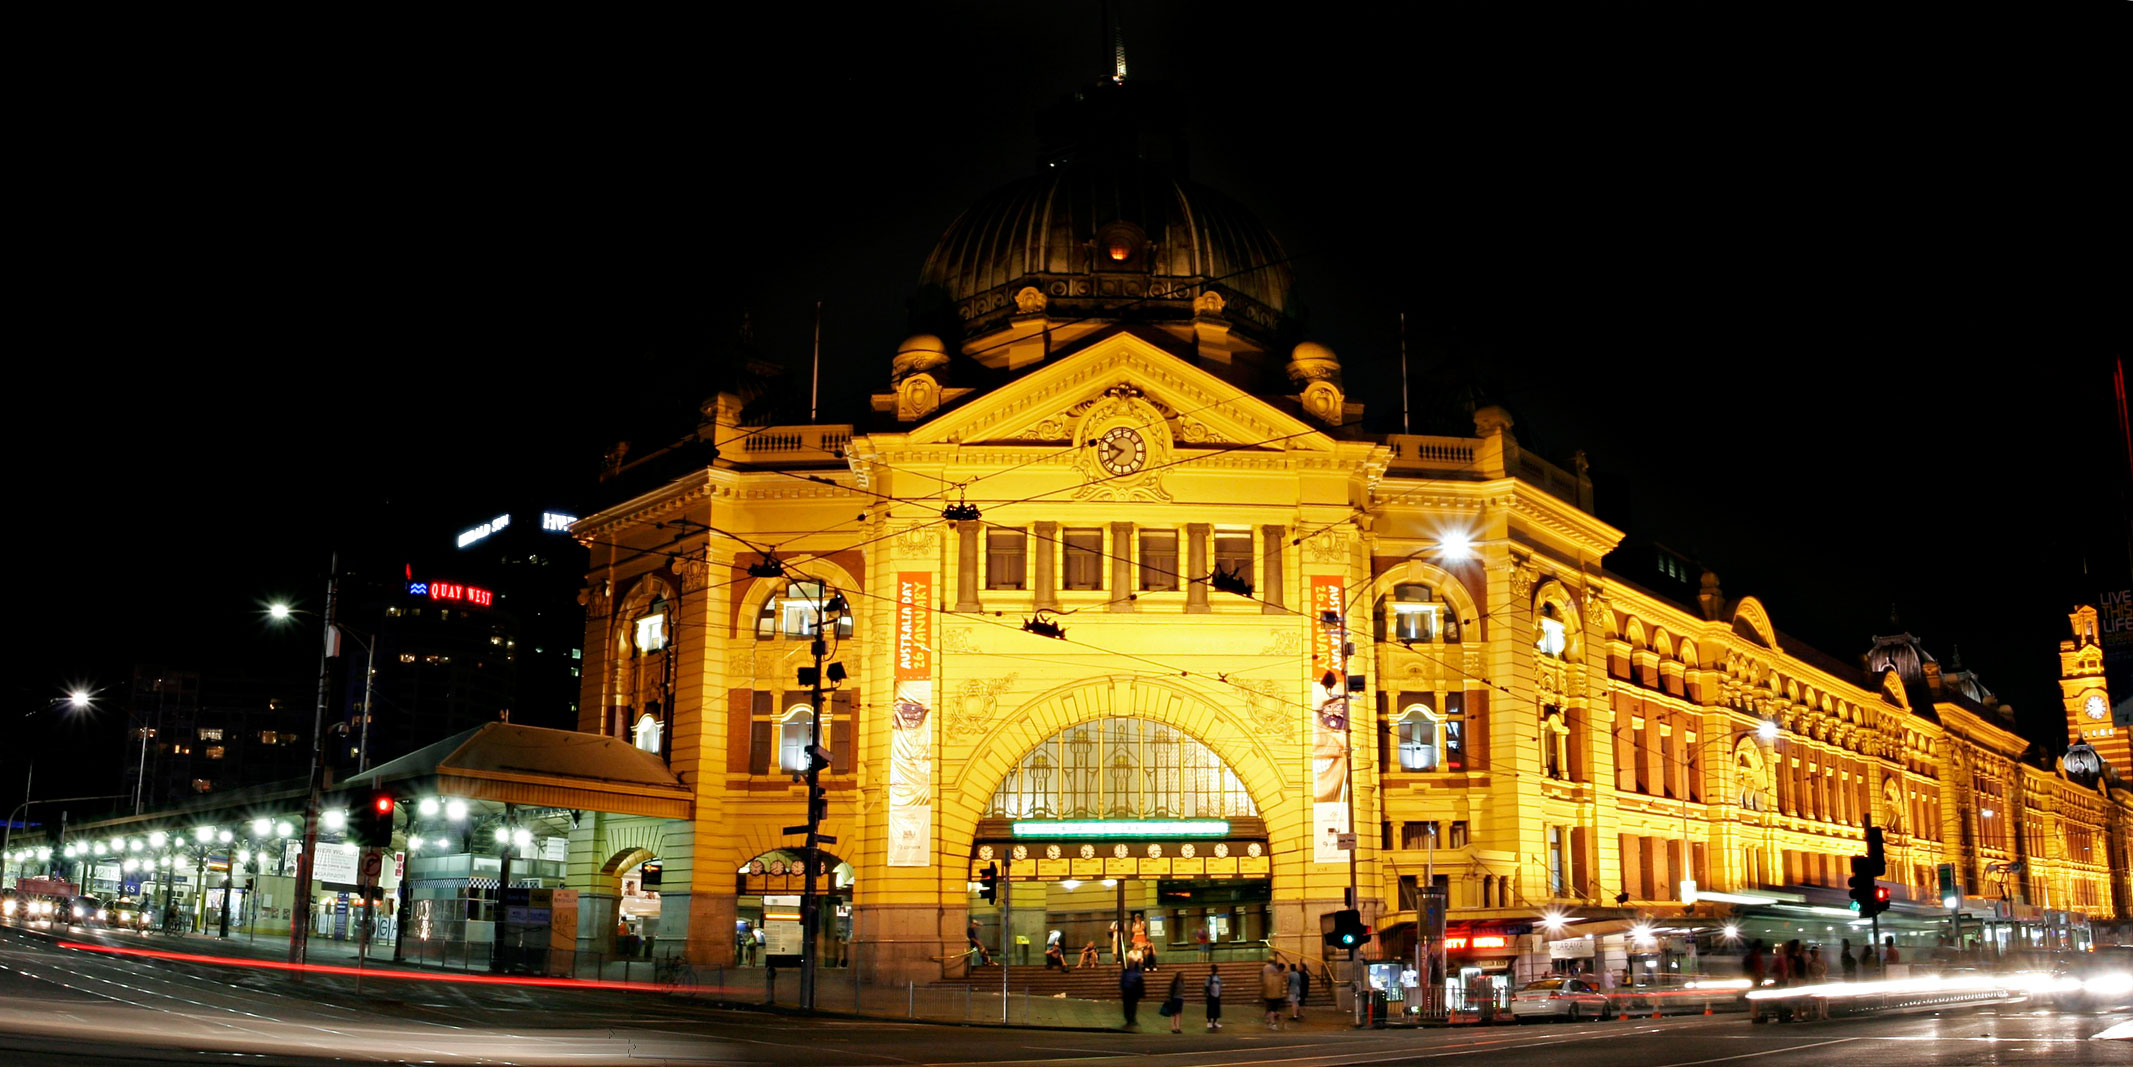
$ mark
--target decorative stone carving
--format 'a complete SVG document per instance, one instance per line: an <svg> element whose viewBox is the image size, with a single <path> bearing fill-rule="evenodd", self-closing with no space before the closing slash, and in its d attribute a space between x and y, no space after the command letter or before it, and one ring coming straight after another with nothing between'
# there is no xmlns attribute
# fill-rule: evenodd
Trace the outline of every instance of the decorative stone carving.
<svg viewBox="0 0 2133 1067"><path fill-rule="evenodd" d="M915 421L933 413L939 407L941 391L938 381L929 373L914 373L904 378L898 386L897 399L897 417L899 421Z"/></svg>
<svg viewBox="0 0 2133 1067"><path fill-rule="evenodd" d="M1269 630L1270 643L1256 654L1264 656L1274 656L1293 657L1301 654L1302 640L1300 632L1294 627Z"/></svg>
<svg viewBox="0 0 2133 1067"><path fill-rule="evenodd" d="M609 583L603 580L580 591L579 602L586 607L587 619L592 620L608 619L611 613L611 597L609 591Z"/></svg>
<svg viewBox="0 0 2133 1067"><path fill-rule="evenodd" d="M1595 588L1588 586L1584 599L1584 610L1587 631L1596 637L1606 636L1610 631L1611 613L1609 603Z"/></svg>
<svg viewBox="0 0 2133 1067"><path fill-rule="evenodd" d="M1306 414L1328 424L1338 425L1344 418L1344 396L1340 389L1326 381L1314 381L1304 388L1300 397L1300 402Z"/></svg>
<svg viewBox="0 0 2133 1067"><path fill-rule="evenodd" d="M1348 529L1334 526L1306 539L1303 546L1306 558L1311 562L1325 564L1340 564L1349 562L1354 552L1355 537Z"/></svg>
<svg viewBox="0 0 2133 1067"><path fill-rule="evenodd" d="M1070 440L1067 415L1061 415L1044 419L1017 435L1018 440L1053 442Z"/></svg>
<svg viewBox="0 0 2133 1067"><path fill-rule="evenodd" d="M1506 561L1504 569L1508 577L1512 596L1520 600L1529 598L1537 581L1537 576L1529 561L1515 557Z"/></svg>
<svg viewBox="0 0 2133 1067"><path fill-rule="evenodd" d="M943 627L940 633L938 651L944 653L976 653L980 651L974 638L972 629L968 627Z"/></svg>
<svg viewBox="0 0 2133 1067"><path fill-rule="evenodd" d="M964 682L954 697L954 710L947 718L947 729L952 735L964 737L980 736L989 731L997 711L999 695L1013 682L1015 676L1011 674L996 679L969 679Z"/></svg>
<svg viewBox="0 0 2133 1067"><path fill-rule="evenodd" d="M1197 444L1204 443L1213 444L1224 443L1227 439L1222 433L1210 429L1203 423L1191 420L1179 420L1178 438L1184 442Z"/></svg>
<svg viewBox="0 0 2133 1067"><path fill-rule="evenodd" d="M1196 315L1213 317L1222 315L1227 303L1225 298L1218 292L1208 289L1195 298L1193 306Z"/></svg>
<svg viewBox="0 0 2133 1067"><path fill-rule="evenodd" d="M938 548L939 528L933 525L914 525L903 528L896 536L896 547L902 553L908 555L924 555L936 552Z"/></svg>
<svg viewBox="0 0 2133 1067"><path fill-rule="evenodd" d="M1282 698L1282 685L1276 681L1264 679L1245 679L1230 682L1245 693L1249 725L1254 730L1269 737L1287 740L1294 728L1296 718L1286 713L1288 708Z"/></svg>
<svg viewBox="0 0 2133 1067"><path fill-rule="evenodd" d="M1039 314L1044 312L1048 299L1044 293L1033 287L1026 286L1013 295L1019 313L1025 315Z"/></svg>
<svg viewBox="0 0 2133 1067"><path fill-rule="evenodd" d="M708 560L693 557L676 560L673 566L684 593L701 591L711 583L712 566Z"/></svg>

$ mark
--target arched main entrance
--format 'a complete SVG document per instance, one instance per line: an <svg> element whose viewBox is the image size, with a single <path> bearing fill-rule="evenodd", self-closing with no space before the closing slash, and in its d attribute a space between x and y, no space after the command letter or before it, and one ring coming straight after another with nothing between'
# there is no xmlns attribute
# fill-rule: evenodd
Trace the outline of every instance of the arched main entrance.
<svg viewBox="0 0 2133 1067"><path fill-rule="evenodd" d="M972 849L974 891L969 904L976 938L990 952L1008 951L1016 963L1040 963L1055 937L1065 966L1076 967L1091 953L1107 964L1138 948L1162 958L1261 958L1268 934L1271 903L1271 862L1266 822L1240 775L1200 739L1172 724L1135 715L1078 721L1039 742L1008 767L976 827ZM997 879L992 900L983 897L987 871Z"/></svg>

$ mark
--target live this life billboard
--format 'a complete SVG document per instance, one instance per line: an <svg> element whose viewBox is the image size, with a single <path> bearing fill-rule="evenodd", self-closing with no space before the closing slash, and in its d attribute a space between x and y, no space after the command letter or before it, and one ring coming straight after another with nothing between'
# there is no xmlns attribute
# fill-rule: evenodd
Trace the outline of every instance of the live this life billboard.
<svg viewBox="0 0 2133 1067"><path fill-rule="evenodd" d="M2115 725L2124 728L2133 728L2133 587L2099 593L2097 597L2099 642L2103 650L2106 683L2116 711Z"/></svg>

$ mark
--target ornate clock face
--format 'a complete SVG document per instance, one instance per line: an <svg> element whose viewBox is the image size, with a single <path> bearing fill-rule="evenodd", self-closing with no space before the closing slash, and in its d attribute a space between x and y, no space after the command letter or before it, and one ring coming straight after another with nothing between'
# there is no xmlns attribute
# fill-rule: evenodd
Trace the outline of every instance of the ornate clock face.
<svg viewBox="0 0 2133 1067"><path fill-rule="evenodd" d="M2108 708L2103 698L2099 695L2092 695L2087 698L2083 709L2085 714L2089 719L2099 721L2104 719L2108 713Z"/></svg>
<svg viewBox="0 0 2133 1067"><path fill-rule="evenodd" d="M1128 475L1139 471L1145 464L1147 456L1146 444L1138 431L1128 426L1118 426L1107 431L1097 439L1097 460L1105 471L1117 476Z"/></svg>

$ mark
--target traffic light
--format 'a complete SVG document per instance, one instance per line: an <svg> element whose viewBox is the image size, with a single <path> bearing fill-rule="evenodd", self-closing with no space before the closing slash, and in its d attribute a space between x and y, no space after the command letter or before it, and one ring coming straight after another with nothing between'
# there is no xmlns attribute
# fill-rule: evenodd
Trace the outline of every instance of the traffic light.
<svg viewBox="0 0 2133 1067"><path fill-rule="evenodd" d="M365 847L387 847L391 842L396 802L390 791L380 789L372 791L356 809L348 823L348 836L353 843Z"/></svg>
<svg viewBox="0 0 2133 1067"><path fill-rule="evenodd" d="M1371 936L1371 929L1363 923L1359 910L1347 909L1332 913L1332 929L1324 933L1323 938L1325 946L1338 949L1358 949Z"/></svg>
<svg viewBox="0 0 2133 1067"><path fill-rule="evenodd" d="M1865 858L1867 868L1866 872L1870 877L1878 878L1886 874L1886 867L1883 840L1883 832L1881 828L1869 825L1865 829L1866 854Z"/></svg>
<svg viewBox="0 0 2133 1067"><path fill-rule="evenodd" d="M1847 883L1851 909L1860 913L1863 917L1874 914L1866 909L1877 892L1874 875L1869 872L1869 859L1863 856L1853 856L1850 860L1852 873Z"/></svg>
<svg viewBox="0 0 2133 1067"><path fill-rule="evenodd" d="M806 771L817 772L829 770L832 762L830 750L818 744L811 744L806 749L807 763Z"/></svg>
<svg viewBox="0 0 2133 1067"><path fill-rule="evenodd" d="M980 895L987 903L997 903L999 877L997 865L990 864L979 875Z"/></svg>
<svg viewBox="0 0 2133 1067"><path fill-rule="evenodd" d="M1886 887L1877 885L1873 888L1870 896L1861 909L1861 916L1870 918L1888 910L1890 903L1890 890Z"/></svg>
<svg viewBox="0 0 2133 1067"><path fill-rule="evenodd" d="M827 818L829 809L825 787L818 783L809 785L808 819L818 824Z"/></svg>

